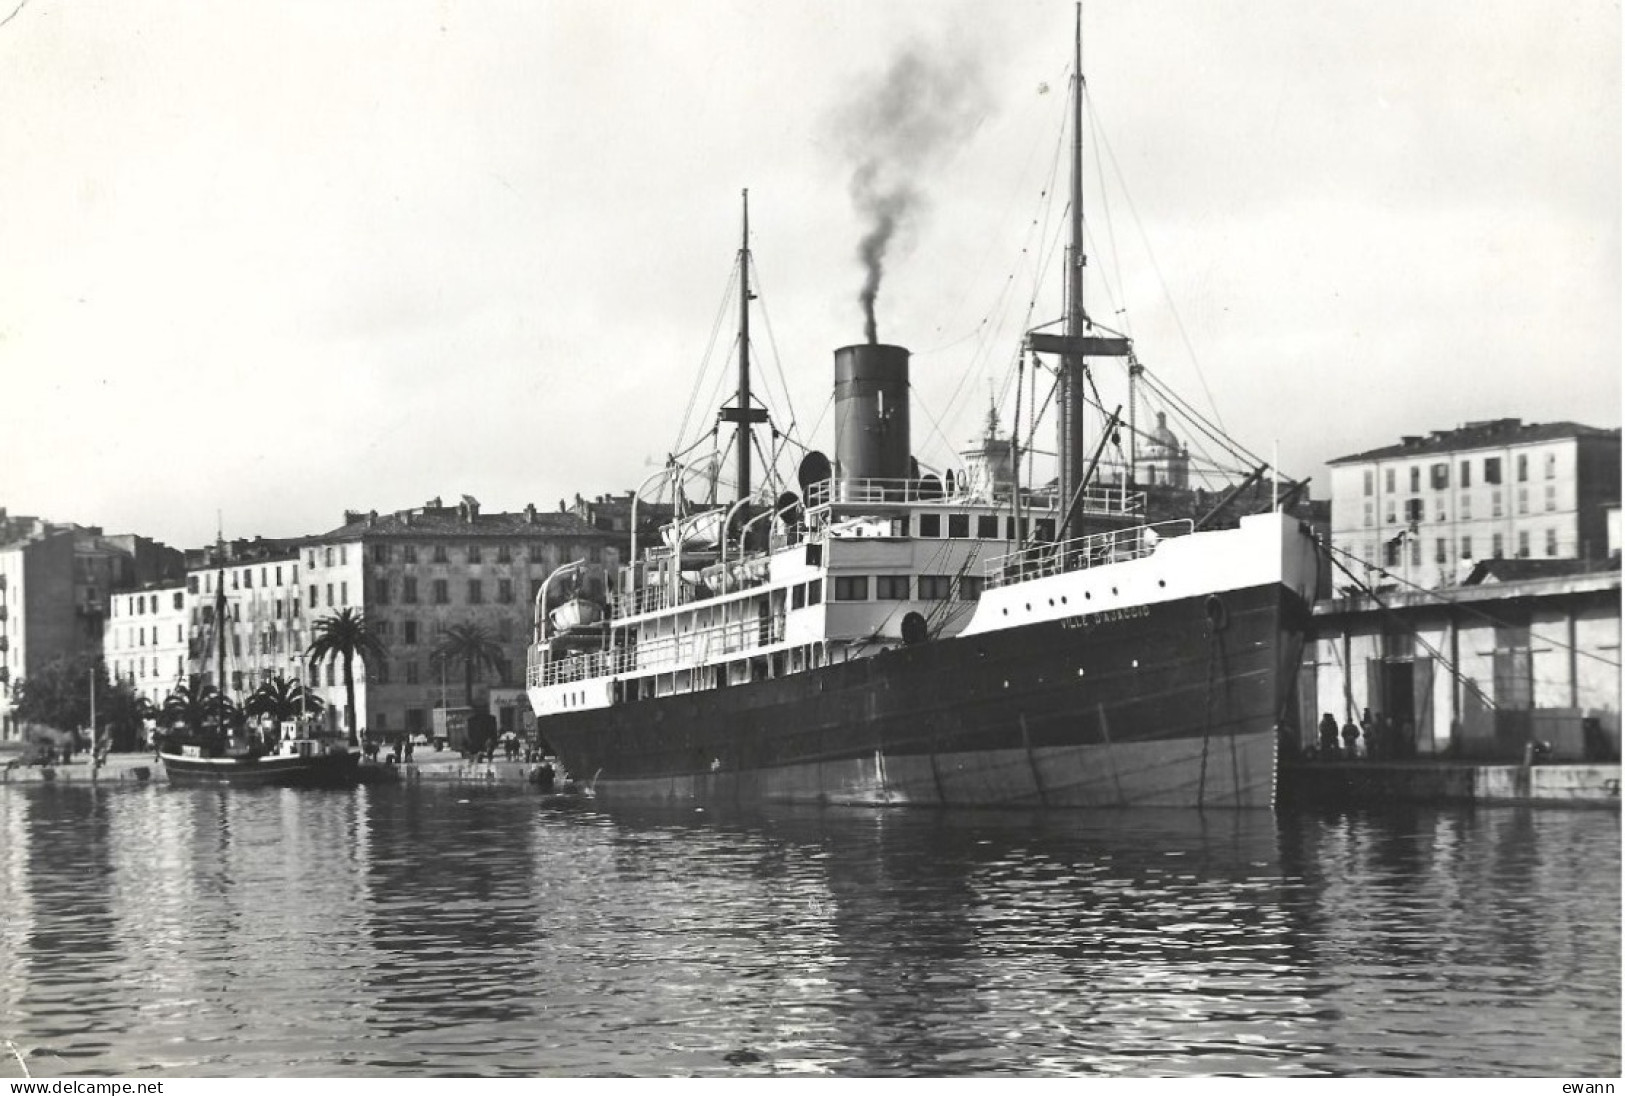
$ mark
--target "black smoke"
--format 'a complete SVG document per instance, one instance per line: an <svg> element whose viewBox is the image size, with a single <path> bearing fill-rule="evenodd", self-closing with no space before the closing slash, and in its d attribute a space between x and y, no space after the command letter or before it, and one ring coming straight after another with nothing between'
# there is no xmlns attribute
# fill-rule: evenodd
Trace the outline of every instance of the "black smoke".
<svg viewBox="0 0 1625 1096"><path fill-rule="evenodd" d="M878 342L875 308L888 254L901 231L914 224L927 206L926 187L930 174L952 150L973 133L988 112L989 104L975 59L913 45L899 52L873 82L861 85L833 119L841 145L852 167L848 191L865 227L858 250L865 274L859 298L864 310L867 342Z"/></svg>

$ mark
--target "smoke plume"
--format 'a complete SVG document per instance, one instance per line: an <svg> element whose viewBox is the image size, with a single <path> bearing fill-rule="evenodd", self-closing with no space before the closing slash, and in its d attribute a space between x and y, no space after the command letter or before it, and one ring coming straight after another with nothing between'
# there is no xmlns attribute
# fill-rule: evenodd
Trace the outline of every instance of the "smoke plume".
<svg viewBox="0 0 1625 1096"><path fill-rule="evenodd" d="M848 191L865 227L858 250L865 274L859 298L864 310L867 342L878 342L875 308L888 254L900 232L915 224L927 205L924 182L953 149L971 135L990 109L977 62L970 57L953 57L915 45L902 50L872 84L861 86L833 119L840 143L852 168Z"/></svg>

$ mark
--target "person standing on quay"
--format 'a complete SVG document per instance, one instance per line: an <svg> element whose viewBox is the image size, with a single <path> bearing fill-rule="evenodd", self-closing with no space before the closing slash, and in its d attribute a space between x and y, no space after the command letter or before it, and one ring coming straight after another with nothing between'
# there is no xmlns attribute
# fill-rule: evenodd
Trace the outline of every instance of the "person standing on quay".
<svg viewBox="0 0 1625 1096"><path fill-rule="evenodd" d="M1342 731L1342 736L1344 744L1344 754L1347 759L1353 760L1359 757L1358 741L1360 736L1360 731L1351 717L1344 725Z"/></svg>

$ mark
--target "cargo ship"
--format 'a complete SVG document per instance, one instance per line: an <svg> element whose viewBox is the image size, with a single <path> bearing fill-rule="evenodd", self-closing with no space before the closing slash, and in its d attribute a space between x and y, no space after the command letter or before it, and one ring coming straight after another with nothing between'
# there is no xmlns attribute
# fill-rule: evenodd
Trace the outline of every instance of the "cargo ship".
<svg viewBox="0 0 1625 1096"><path fill-rule="evenodd" d="M1120 426L1114 413L1089 460L1082 425L1090 359L1133 359L1131 341L1092 322L1083 308L1079 277L1067 280L1064 333L1028 332L1024 353L1055 357L1058 455L1054 490L1021 488L1019 454L990 448L981 467L957 474L921 474L911 448L909 350L873 340L834 350L834 461L814 452L801 461L796 492L751 493L751 431L764 415L750 398L748 205L740 256L739 390L720 418L736 425L737 503L682 512L681 469L672 468L674 519L655 544L639 545L596 600L585 562L561 567L538 591L526 686L540 734L574 779L604 799L1001 807L1271 807L1279 738L1296 739L1294 685L1316 583L1316 541L1307 525L1279 510L1249 515L1232 528L1205 528L1197 519L1147 521L1143 493L1092 481L1105 438ZM1070 267L1081 269L1081 80L1074 75Z"/></svg>

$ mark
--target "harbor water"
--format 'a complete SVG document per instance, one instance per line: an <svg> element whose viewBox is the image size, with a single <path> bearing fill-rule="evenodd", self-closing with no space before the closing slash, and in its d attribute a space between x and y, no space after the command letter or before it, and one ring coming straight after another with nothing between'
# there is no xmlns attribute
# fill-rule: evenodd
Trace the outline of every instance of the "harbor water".
<svg viewBox="0 0 1625 1096"><path fill-rule="evenodd" d="M0 787L0 1029L35 1076L767 1076L1089 1075L1618 1076L1621 1068L1621 834L1617 811L1499 808L1280 813L635 809L540 797L528 788L417 783L336 792L57 784ZM22 1067L0 1042L0 1078L21 1078Z"/></svg>

